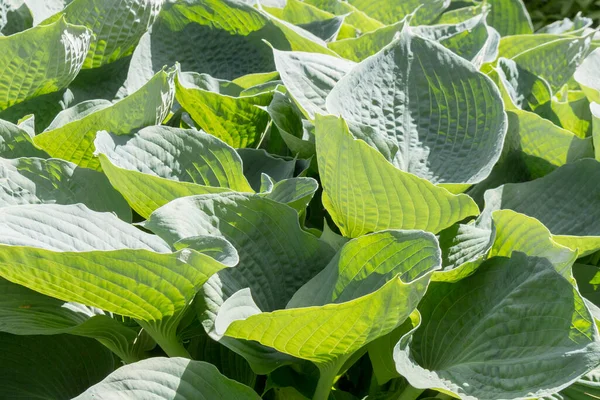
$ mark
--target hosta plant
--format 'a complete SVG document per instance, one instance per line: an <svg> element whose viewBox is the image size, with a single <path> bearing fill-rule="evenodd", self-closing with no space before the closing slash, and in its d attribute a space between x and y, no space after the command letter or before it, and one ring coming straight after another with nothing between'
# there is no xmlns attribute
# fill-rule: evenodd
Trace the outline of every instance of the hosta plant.
<svg viewBox="0 0 600 400"><path fill-rule="evenodd" d="M254 400L531 399L574 400L600 398L600 40L592 19L583 15L549 24L535 32L522 0L0 0L0 367L0 399Z"/></svg>

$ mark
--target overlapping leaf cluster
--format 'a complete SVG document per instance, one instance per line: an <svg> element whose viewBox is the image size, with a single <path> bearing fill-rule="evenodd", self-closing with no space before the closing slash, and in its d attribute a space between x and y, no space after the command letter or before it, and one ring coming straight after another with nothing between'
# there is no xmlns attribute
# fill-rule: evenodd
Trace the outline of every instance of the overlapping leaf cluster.
<svg viewBox="0 0 600 400"><path fill-rule="evenodd" d="M169 0L0 0L0 205L0 398L15 399L414 399L427 397L477 399L579 399L600 397L600 292L600 38L586 16L549 25L534 33L522 0L455 1L445 0Z"/></svg>

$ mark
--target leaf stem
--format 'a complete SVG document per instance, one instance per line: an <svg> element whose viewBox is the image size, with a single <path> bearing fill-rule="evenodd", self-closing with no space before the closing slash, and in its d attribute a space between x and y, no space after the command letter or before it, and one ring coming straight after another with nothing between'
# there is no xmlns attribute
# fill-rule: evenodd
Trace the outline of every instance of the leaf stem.
<svg viewBox="0 0 600 400"><path fill-rule="evenodd" d="M191 359L190 354L177 337L175 330L167 330L167 334L165 334L152 323L149 323L144 321L138 320L138 323L156 342L169 357L181 357Z"/></svg>
<svg viewBox="0 0 600 400"><path fill-rule="evenodd" d="M424 389L418 389L413 387L409 384L407 384L407 386L402 392L398 398L397 400L416 400L422 392L423 394Z"/></svg>
<svg viewBox="0 0 600 400"><path fill-rule="evenodd" d="M313 396L313 400L327 400L329 396L340 366L337 362L335 365L319 366L320 375L315 392Z"/></svg>

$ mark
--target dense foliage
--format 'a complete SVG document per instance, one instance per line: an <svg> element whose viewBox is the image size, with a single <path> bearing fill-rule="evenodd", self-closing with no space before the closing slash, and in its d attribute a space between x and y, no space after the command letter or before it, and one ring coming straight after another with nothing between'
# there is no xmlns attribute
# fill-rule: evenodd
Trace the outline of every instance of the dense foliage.
<svg viewBox="0 0 600 400"><path fill-rule="evenodd" d="M600 38L591 19L583 15L550 24L536 33L522 0L453 1L441 0L251 0L0 0L0 239L0 399L368 399L575 399L600 398L600 161Z"/></svg>

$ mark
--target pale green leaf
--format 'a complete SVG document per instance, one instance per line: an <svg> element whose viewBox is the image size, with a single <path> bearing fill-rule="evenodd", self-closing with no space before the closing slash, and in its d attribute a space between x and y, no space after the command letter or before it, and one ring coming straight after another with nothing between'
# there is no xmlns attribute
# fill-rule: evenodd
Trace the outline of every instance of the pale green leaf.
<svg viewBox="0 0 600 400"><path fill-rule="evenodd" d="M595 158L600 161L600 104L595 102L590 104L590 109L592 117L592 134L594 146L595 154Z"/></svg>
<svg viewBox="0 0 600 400"><path fill-rule="evenodd" d="M110 400L118 398L126 398L130 400L143 400L147 399L160 400L191 399L206 400L259 400L260 398L252 389L226 377L219 373L216 367L206 362L189 360L184 358L166 358L158 357L145 360L119 368L99 383L91 387L73 400Z"/></svg>
<svg viewBox="0 0 600 400"><path fill-rule="evenodd" d="M339 40L328 44L328 47L346 59L359 62L376 53L390 43L394 38L396 34L402 30L406 23L405 19L401 21L364 34L355 38L348 38L343 40Z"/></svg>
<svg viewBox="0 0 600 400"><path fill-rule="evenodd" d="M553 91L559 90L562 86L568 82L575 72L577 68L587 55L591 41L590 35L582 37L569 37L558 40L559 36L555 36L556 40L529 49L511 58L519 65L519 66L533 74L545 79L550 85ZM501 56L508 57L500 52Z"/></svg>
<svg viewBox="0 0 600 400"><path fill-rule="evenodd" d="M466 195L453 195L448 191L412 174L399 170L387 161L379 152L362 141L352 138L345 123L340 117L317 117L317 152L320 175L323 188L323 203L345 237L357 237L367 233L388 229L420 229L436 233L469 216L478 214L478 209L474 202Z"/></svg>
<svg viewBox="0 0 600 400"><path fill-rule="evenodd" d="M533 28L530 16L522 0L489 0L488 2L491 6L491 12L488 18L489 24L493 27L503 36L529 34L533 33Z"/></svg>
<svg viewBox="0 0 600 400"><path fill-rule="evenodd" d="M102 173L79 167L69 162L57 159L23 158L8 160L0 158L0 207L30 204L72 204L81 203L93 210L103 212L115 212L122 220L131 221L131 210L121 195L111 187L110 183Z"/></svg>
<svg viewBox="0 0 600 400"><path fill-rule="evenodd" d="M171 242L199 235L211 235L225 238L238 250L240 261L237 267L223 271L211 278L203 288L201 294L203 301L198 310L206 330L214 337L214 321L221 306L228 298L241 289L250 288L255 295L255 300L262 310L269 311L283 308L296 291L324 267L333 255L333 250L326 244L300 228L297 212L289 207L258 196L234 193L213 195L193 196L175 200L154 212L144 226ZM290 361L290 357L252 343L223 338L220 342L247 359L257 373L266 373Z"/></svg>
<svg viewBox="0 0 600 400"><path fill-rule="evenodd" d="M0 110L6 109L23 101L61 90L66 87L76 76L80 70L89 47L92 32L85 27L68 24L63 17L49 25L36 27L7 37L0 37L0 51L2 55L0 62ZM31 68L32 63L40 67Z"/></svg>
<svg viewBox="0 0 600 400"><path fill-rule="evenodd" d="M426 24L436 19L450 4L450 0L388 0L384 6L380 3L369 0L350 0L347 2L371 17L386 24L393 24L404 18L407 15L417 10L415 17L415 22L422 24Z"/></svg>
<svg viewBox="0 0 600 400"><path fill-rule="evenodd" d="M301 52L288 52L280 51L273 49L275 64L283 82L291 97L296 103L307 118L314 120L316 113L326 113L325 101L327 96L338 81L356 65L350 61L326 55Z"/></svg>
<svg viewBox="0 0 600 400"><path fill-rule="evenodd" d="M20 128L20 127L7 121L0 119L0 157L10 159L29 156L46 157L47 155L33 144L33 135Z"/></svg>
<svg viewBox="0 0 600 400"><path fill-rule="evenodd" d="M377 136L387 138L395 143L399 149L392 163L402 170L437 183L457 184L476 183L486 178L500 155L507 125L501 97L494 83L471 64L435 42L414 35L406 28L397 39L374 56L360 63L339 81L328 96L326 104L329 112L340 115L351 123L365 126L373 130Z"/></svg>
<svg viewBox="0 0 600 400"><path fill-rule="evenodd" d="M250 340L254 340L288 354L320 364L334 362L341 358L346 358L366 344L390 332L401 324L413 311L426 290L432 272L440 266L440 255L436 240L431 234L415 231L385 231L355 239L347 243L325 269L302 287L289 302L285 310L259 313L246 318L233 321L227 328L225 335Z"/></svg>
<svg viewBox="0 0 600 400"><path fill-rule="evenodd" d="M548 102L542 106L535 109L535 112L559 126L567 130L572 132L577 136L581 138L592 136L592 118L590 110L590 103L582 91L569 91L566 97L562 98L554 97Z"/></svg>
<svg viewBox="0 0 600 400"><path fill-rule="evenodd" d="M600 49L596 49L585 58L574 74L574 78L581 87L588 98L590 102L600 103L600 80L598 77L598 72L600 69Z"/></svg>
<svg viewBox="0 0 600 400"><path fill-rule="evenodd" d="M394 357L398 371L416 388L434 388L457 395L464 399L529 398L551 394L571 384L599 363L599 337L594 321L582 298L569 281L557 273L552 264L544 258L529 257L516 252L511 258L497 257L482 264L475 274L457 283L432 283L419 308L424 322L414 332L404 336L395 348Z"/></svg>
<svg viewBox="0 0 600 400"><path fill-rule="evenodd" d="M327 20L319 21L315 21L310 23L297 25L307 31L311 33L328 43L333 42L337 40L344 23L345 16L335 16L332 18Z"/></svg>
<svg viewBox="0 0 600 400"><path fill-rule="evenodd" d="M97 130L106 130L114 134L121 135L128 134L134 130L145 126L158 124L168 115L173 99L173 81L174 71L161 71L150 81L137 92L118 102L109 107L103 108L86 115L82 118L68 123L55 129L46 131L35 137L34 143L49 153L52 157L65 159L83 167L98 169L99 161L93 157L94 149L93 145Z"/></svg>
<svg viewBox="0 0 600 400"><path fill-rule="evenodd" d="M248 74L275 71L272 50L264 41L279 49L333 54L326 46L325 42L303 30L242 2L231 0L178 0L166 3L151 30L142 37L133 54L127 80L120 93L121 96L131 93L140 87L165 65L171 65L179 61L182 70L208 74L216 78L232 80Z"/></svg>
<svg viewBox="0 0 600 400"><path fill-rule="evenodd" d="M486 207L493 211L499 209L509 209L535 218L545 225L553 235L553 240L558 243L569 248L579 250L579 257L598 249L600 244L600 224L595 222L600 219L600 206L598 206L600 187L600 163L592 159L585 159L564 165L544 177L529 182L506 184L496 189L486 192Z"/></svg>
<svg viewBox="0 0 600 400"><path fill-rule="evenodd" d="M69 4L72 0L24 0L25 3L32 12L33 20L33 24L37 25L48 18L64 9L65 6Z"/></svg>
<svg viewBox="0 0 600 400"><path fill-rule="evenodd" d="M253 189L258 192L261 187L263 174L266 174L276 182L291 178L294 176L296 165L296 160L292 159L274 156L262 149L238 149L237 151L243 163L243 172Z"/></svg>
<svg viewBox="0 0 600 400"><path fill-rule="evenodd" d="M596 399L600 397L600 369L596 368L581 378L570 386L553 395L544 397L545 400L585 400Z"/></svg>
<svg viewBox="0 0 600 400"><path fill-rule="evenodd" d="M105 64L110 63L130 54L141 37L153 23L161 9L164 0L72 0L60 13L51 19L64 15L67 22L76 25L83 25L92 30L95 36L91 43L89 51L83 64L83 68L97 68Z"/></svg>
<svg viewBox="0 0 600 400"><path fill-rule="evenodd" d="M207 75L187 72L189 73L178 73L176 79L176 97L178 102L190 115L200 128L236 148L255 147L261 142L270 121L269 115L264 108L271 102L273 95L272 91L250 95L241 95L231 82L217 80Z"/></svg>
<svg viewBox="0 0 600 400"><path fill-rule="evenodd" d="M0 392L4 398L18 400L44 399L61 400L70 400L101 380L116 367L113 355L105 348L98 343L91 339L67 335L47 336L17 336L1 333L0 338L0 352L2 356L2 362L4 366L10 365L10 368L3 368L0 378Z"/></svg>
<svg viewBox="0 0 600 400"><path fill-rule="evenodd" d="M163 126L154 126L142 129L131 136L117 136L104 132L98 132L95 142L96 151L103 169L113 186L126 198L129 203L140 215L147 217L157 208L176 198L190 195L221 192L230 190L248 192L253 192L243 173L241 159L234 149L215 137L193 129L188 130Z"/></svg>
<svg viewBox="0 0 600 400"><path fill-rule="evenodd" d="M138 359L145 349L139 334L140 328L134 325L128 326L99 309L63 301L47 296L0 278L0 292L2 296L0 302L0 331L18 335L54 335L64 333L97 339L126 362Z"/></svg>
<svg viewBox="0 0 600 400"><path fill-rule="evenodd" d="M382 27L386 25L385 24L369 16L346 1L338 0L304 0L304 2L335 15L347 15L346 22L363 33L369 32Z"/></svg>

